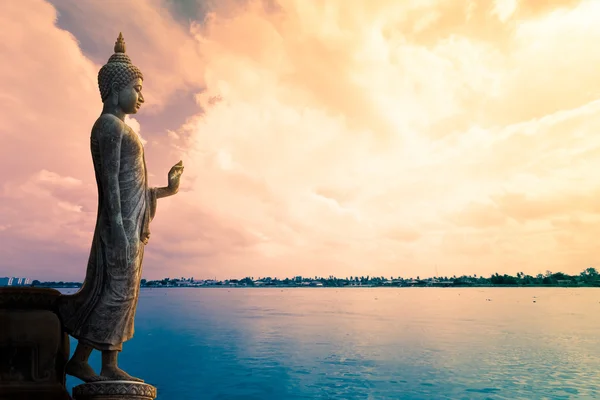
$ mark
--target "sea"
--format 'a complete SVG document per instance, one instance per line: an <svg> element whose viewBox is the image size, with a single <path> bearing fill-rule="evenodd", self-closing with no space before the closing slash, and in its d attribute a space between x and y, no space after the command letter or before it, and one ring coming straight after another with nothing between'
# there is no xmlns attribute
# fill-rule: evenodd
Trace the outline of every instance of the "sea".
<svg viewBox="0 0 600 400"><path fill-rule="evenodd" d="M398 399L600 399L600 289L594 288L156 288L142 288L136 317L134 338L124 344L119 360L121 368L157 387L160 400L195 400ZM95 351L91 358L91 366L99 370L102 357ZM68 376L68 390L82 382ZM75 348L77 341L71 339L71 353ZM73 289L61 289L67 294Z"/></svg>

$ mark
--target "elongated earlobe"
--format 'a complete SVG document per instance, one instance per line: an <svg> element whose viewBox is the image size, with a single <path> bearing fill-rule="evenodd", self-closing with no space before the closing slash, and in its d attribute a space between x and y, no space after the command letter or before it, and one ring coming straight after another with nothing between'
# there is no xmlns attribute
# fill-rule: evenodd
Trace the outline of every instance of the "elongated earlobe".
<svg viewBox="0 0 600 400"><path fill-rule="evenodd" d="M111 91L112 103L114 107L118 106L119 102L119 88L117 83L115 82L113 82L111 86Z"/></svg>

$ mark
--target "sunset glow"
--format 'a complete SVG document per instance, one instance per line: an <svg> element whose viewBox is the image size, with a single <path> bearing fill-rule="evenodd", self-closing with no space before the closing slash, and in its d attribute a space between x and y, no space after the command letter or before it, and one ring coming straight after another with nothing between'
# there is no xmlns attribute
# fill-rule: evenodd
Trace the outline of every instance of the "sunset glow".
<svg viewBox="0 0 600 400"><path fill-rule="evenodd" d="M520 0L473 1L455 0L289 0L219 1L217 9L198 1L129 0L125 1L30 0L0 2L0 24L3 35L0 52L0 175L0 276L21 275L39 279L83 280L96 217L97 192L89 146L90 130L102 107L96 80L99 68L109 59L117 34L122 31L131 60L144 72L145 106L127 122L143 136L152 185L165 185L169 168L181 158L186 166L177 198L160 199L145 257L144 276L151 279L180 276L228 278L250 276L420 276L476 274L559 271L574 274L599 263L600 213L600 15L600 1Z"/></svg>

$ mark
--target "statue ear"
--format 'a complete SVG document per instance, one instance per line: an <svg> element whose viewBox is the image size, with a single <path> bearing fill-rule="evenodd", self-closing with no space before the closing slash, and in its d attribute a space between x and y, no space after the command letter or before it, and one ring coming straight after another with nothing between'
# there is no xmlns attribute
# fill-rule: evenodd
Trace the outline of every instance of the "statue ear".
<svg viewBox="0 0 600 400"><path fill-rule="evenodd" d="M114 82L111 85L111 96L112 102L114 106L118 106L119 100L119 87L118 83Z"/></svg>

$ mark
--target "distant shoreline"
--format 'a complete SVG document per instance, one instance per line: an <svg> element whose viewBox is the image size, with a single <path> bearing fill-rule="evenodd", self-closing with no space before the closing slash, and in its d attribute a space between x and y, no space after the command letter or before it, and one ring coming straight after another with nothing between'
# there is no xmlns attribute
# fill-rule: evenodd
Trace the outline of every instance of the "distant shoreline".
<svg viewBox="0 0 600 400"><path fill-rule="evenodd" d="M553 273L548 270L545 275L539 274L533 276L518 272L516 276L508 275L493 274L489 277L464 275L457 277L440 276L425 278L418 277L414 278L363 276L352 276L341 279L331 275L327 278L315 276L314 278L299 276L284 279L268 277L219 280L215 279L173 278L164 278L160 280L153 280L141 279L140 288L293 288L372 288L376 287L391 288L422 287L484 288L489 287L566 287L570 288L581 287L600 287L600 273L593 267L589 267L577 275L570 275L560 272ZM17 286L25 287L70 288L78 288L82 286L82 282L70 281L48 281L32 280L22 278L0 277L0 287L4 284L10 287L16 278Z"/></svg>
<svg viewBox="0 0 600 400"><path fill-rule="evenodd" d="M479 288L600 288L599 284L590 284L588 285L466 285L444 286L374 286L364 285L360 286L288 286L284 285L252 286L207 285L195 286L141 286L141 289L366 289L379 288L390 289L433 288L456 289ZM79 289L81 286L51 286L37 285L33 287L59 289ZM22 287L32 287L30 286L19 286ZM18 286L10 286L13 287L20 287Z"/></svg>

